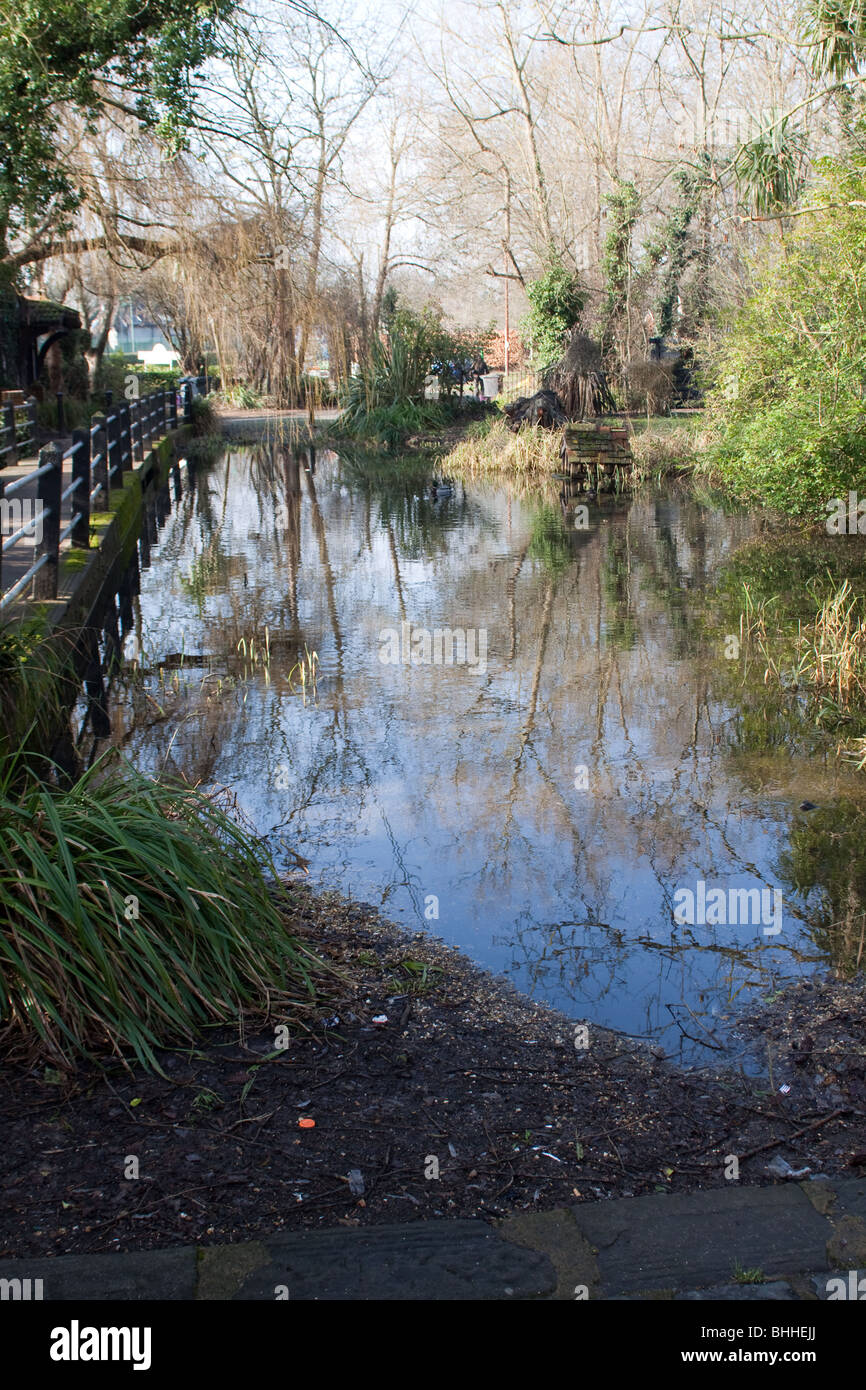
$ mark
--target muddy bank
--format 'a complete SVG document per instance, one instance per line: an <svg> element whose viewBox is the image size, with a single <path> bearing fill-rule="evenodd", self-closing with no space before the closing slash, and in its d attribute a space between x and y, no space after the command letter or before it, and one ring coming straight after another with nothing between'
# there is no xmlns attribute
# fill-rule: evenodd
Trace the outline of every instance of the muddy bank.
<svg viewBox="0 0 866 1390"><path fill-rule="evenodd" d="M589 1025L586 1039L572 1020L527 1000L441 943L385 923L369 908L298 889L294 928L343 970L346 977L310 1036L293 1036L281 1051L273 1027L246 1035L214 1033L196 1049L161 1054L166 1077L88 1067L67 1080L52 1070L4 1066L0 1095L2 1125L0 1254L14 1255L86 1252L253 1239L263 1232L342 1223L352 1225L440 1216L495 1216L608 1197L723 1185L726 1154L739 1156L741 1182L760 1185L778 1180L767 1165L778 1157L815 1174L862 1175L866 1141L866 1095L863 1090L864 995L857 986L835 986L836 1020L821 986L794 992L790 1016L776 1003L765 1024L773 1049L773 1083L729 1072L679 1071L643 1044ZM845 1042L828 1085L800 1086L798 1077L826 1075L835 1023L843 1023Z"/></svg>

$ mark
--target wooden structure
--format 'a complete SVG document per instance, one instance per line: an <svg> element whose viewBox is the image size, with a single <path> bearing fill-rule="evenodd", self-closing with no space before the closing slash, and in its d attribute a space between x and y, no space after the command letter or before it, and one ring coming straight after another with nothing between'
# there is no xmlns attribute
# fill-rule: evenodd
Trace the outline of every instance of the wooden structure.
<svg viewBox="0 0 866 1390"><path fill-rule="evenodd" d="M90 546L90 520L92 510L110 510L112 499L124 488L126 476L152 454L155 443L181 424L190 425L195 378L182 378L178 390L161 387L109 409L109 414L94 414L90 427L72 430L72 444L65 451L55 442L40 449L37 466L8 483L0 471L0 525L9 516L11 534L0 537L0 614L32 586L31 598L50 601L57 597L61 545L68 540L73 548L87 550ZM29 409L9 404L4 407L3 427L0 433L0 469L19 462L22 432L36 425L19 420L15 410ZM4 590L3 557L16 561L15 546L32 547L32 564ZM67 487L62 486L66 475L71 477ZM71 514L67 525L61 526L67 514ZM10 500L16 512L8 511Z"/></svg>
<svg viewBox="0 0 866 1390"><path fill-rule="evenodd" d="M50 349L63 338L82 329L79 312L66 305L46 300L31 299L19 294L11 287L0 289L0 384L7 388L29 390L38 379Z"/></svg>
<svg viewBox="0 0 866 1390"><path fill-rule="evenodd" d="M596 420L585 420L568 424L564 429L560 452L563 473L578 492L589 492L593 493L613 491L631 469L633 460L626 429Z"/></svg>

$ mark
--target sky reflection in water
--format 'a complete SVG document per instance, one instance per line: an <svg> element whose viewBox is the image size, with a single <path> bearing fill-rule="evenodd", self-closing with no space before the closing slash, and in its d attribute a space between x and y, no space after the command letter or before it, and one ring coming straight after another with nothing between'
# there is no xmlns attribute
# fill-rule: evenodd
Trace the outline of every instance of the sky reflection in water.
<svg viewBox="0 0 866 1390"><path fill-rule="evenodd" d="M768 939L760 924L689 926L673 922L673 893L700 880L725 888L778 886L776 866L800 798L825 792L820 771L782 756L759 792L747 789L727 746L733 710L713 693L725 635L708 638L698 620L702 594L754 524L684 499L646 496L592 508L588 530L564 529L556 502L479 483L437 497L421 475L386 484L331 454L319 455L314 475L291 452L237 449L198 474L198 486L172 510L141 580L140 624L123 653L150 674L178 672L181 694L167 719L144 718L131 696L114 709L114 737L144 770L177 769L196 781L229 786L257 831L285 841L310 860L311 877L436 934L566 1013L659 1040L668 1051L702 1063L720 1057L704 1040L724 1041L730 1007L821 958L807 930L808 905L786 892L782 933ZM380 633L408 622L415 629L463 628L486 632L486 665L385 664ZM319 655L317 694L303 696L296 667L306 649Z"/></svg>

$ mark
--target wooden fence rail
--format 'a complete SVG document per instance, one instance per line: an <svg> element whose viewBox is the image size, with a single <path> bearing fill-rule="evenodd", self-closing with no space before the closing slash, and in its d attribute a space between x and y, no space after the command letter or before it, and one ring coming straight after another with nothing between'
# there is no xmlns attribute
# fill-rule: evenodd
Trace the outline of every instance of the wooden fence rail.
<svg viewBox="0 0 866 1390"><path fill-rule="evenodd" d="M123 486L124 474L141 461L152 444L178 425L180 417L185 424L192 420L192 401L197 389L197 379L183 378L176 390L159 387L132 401L108 407L108 413L94 415L89 428L73 430L71 445L64 451L54 442L40 448L36 468L6 486L0 470L0 523L16 513L8 505L36 483L35 507L32 498L22 499L17 509L21 523L6 537L0 524L0 613L31 586L33 599L54 599L57 595L60 548L66 540L77 549L89 549L91 512L100 497L106 510L113 492ZM36 443L36 401L20 405L3 405L0 432L0 469L20 461L23 453L33 455ZM33 544L33 563L9 589L3 592L2 559L20 544ZM71 482L63 488L64 460L71 461ZM72 515L66 526L61 526L63 507L68 501Z"/></svg>

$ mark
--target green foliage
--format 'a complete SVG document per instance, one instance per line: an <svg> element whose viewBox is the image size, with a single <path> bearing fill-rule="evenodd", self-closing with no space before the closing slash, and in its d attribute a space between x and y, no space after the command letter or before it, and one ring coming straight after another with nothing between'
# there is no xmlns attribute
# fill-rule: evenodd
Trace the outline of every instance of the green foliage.
<svg viewBox="0 0 866 1390"><path fill-rule="evenodd" d="M370 445L393 451L398 449L409 436L445 429L447 418L441 406L436 401L420 402L405 399L391 404L364 409L359 423L346 428L351 437L362 438Z"/></svg>
<svg viewBox="0 0 866 1390"><path fill-rule="evenodd" d="M83 195L56 152L55 139L63 106L75 108L92 127L105 107L109 81L121 86L140 119L174 149L180 148L193 108L192 76L217 49L217 27L234 9L234 0L199 0L194 6L183 0L27 0L2 0L3 45L0 49L0 249L15 229L51 216L53 233L64 230Z"/></svg>
<svg viewBox="0 0 866 1390"><path fill-rule="evenodd" d="M194 396L192 400L192 430L194 435L203 436L214 434L218 428L218 423L212 399L208 397Z"/></svg>
<svg viewBox="0 0 866 1390"><path fill-rule="evenodd" d="M263 398L259 393L243 383L236 383L222 393L223 400L229 405L244 409L260 409L263 404Z"/></svg>
<svg viewBox="0 0 866 1390"><path fill-rule="evenodd" d="M674 174L674 182L678 190L676 199L661 229L645 243L646 270L651 271L660 266L659 287L655 307L657 333L663 336L670 334L674 326L674 314L681 280L692 254L689 245L689 235L692 223L700 211L710 180L709 156L704 150L698 157L697 167L680 168Z"/></svg>
<svg viewBox="0 0 866 1390"><path fill-rule="evenodd" d="M350 436L374 441L387 448L395 449L406 436L445 427L446 415L440 403L424 400L425 381L432 368L439 367L440 395L450 396L456 380L452 364L467 354L462 342L442 326L441 317L435 309L429 307L420 313L402 307L393 313L387 344L377 337L373 340L368 358L344 385L340 394L341 408L340 427Z"/></svg>
<svg viewBox="0 0 866 1390"><path fill-rule="evenodd" d="M386 331L390 329L397 311L399 300L398 292L394 286L390 285L385 289L382 299L380 315L380 324Z"/></svg>
<svg viewBox="0 0 866 1390"><path fill-rule="evenodd" d="M586 303L587 294L577 274L567 269L559 258L550 258L541 276L527 284L526 292L530 308L521 325L530 342L538 370L544 370L560 360L572 329L577 325Z"/></svg>
<svg viewBox="0 0 866 1390"><path fill-rule="evenodd" d="M45 638L42 620L36 619L21 625L6 622L0 629L0 773L3 781L9 784L27 775L28 768L38 766L37 760L44 758L56 735L61 713L61 665L58 645L49 643Z"/></svg>
<svg viewBox="0 0 866 1390"><path fill-rule="evenodd" d="M865 170L827 165L817 187L809 191L809 204L827 209L800 218L782 254L758 267L754 292L734 321L718 355L708 405L710 423L717 432L711 458L725 485L744 500L765 501L784 511L826 521L829 501L866 483L866 417L863 394L866 383L866 324L864 320L862 274L866 257Z"/></svg>
<svg viewBox="0 0 866 1390"><path fill-rule="evenodd" d="M634 183L618 178L613 191L604 198L609 226L602 253L602 270L605 282L604 335L605 346L611 347L618 323L625 309L631 272L630 259L632 236L640 208L640 198Z"/></svg>
<svg viewBox="0 0 866 1390"><path fill-rule="evenodd" d="M807 0L804 28L806 40L812 47L812 65L815 73L842 81L848 75L856 72L866 53L866 5L863 0Z"/></svg>
<svg viewBox="0 0 866 1390"><path fill-rule="evenodd" d="M804 155L803 138L792 128L789 117L771 120L751 139L740 146L733 162L733 172L742 195L757 215L767 215L792 206L796 200L801 186L800 170Z"/></svg>
<svg viewBox="0 0 866 1390"><path fill-rule="evenodd" d="M122 774L98 764L70 790L55 790L32 781L18 796L0 787L0 1030L38 1048L62 1066L107 1048L122 1056L131 1049L142 1065L159 1069L153 1050L166 1044L192 1040L203 1025L236 1022L244 1010L300 1014L314 1002L313 960L288 932L275 889L262 872L274 870L262 848L207 796L189 788L175 789L152 782L128 767Z"/></svg>

